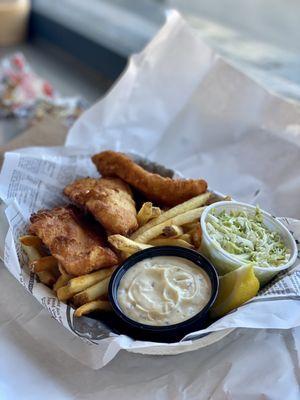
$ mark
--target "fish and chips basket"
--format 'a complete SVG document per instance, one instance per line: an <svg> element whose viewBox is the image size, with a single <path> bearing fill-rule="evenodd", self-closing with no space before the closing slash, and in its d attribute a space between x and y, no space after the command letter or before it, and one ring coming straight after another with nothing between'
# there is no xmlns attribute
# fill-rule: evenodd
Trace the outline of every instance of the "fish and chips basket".
<svg viewBox="0 0 300 400"><path fill-rule="evenodd" d="M99 176L91 160L92 155L106 149L112 149L126 153L145 169L167 177L206 178L216 201L223 200L226 195L276 212L282 208L281 194L276 193L277 187L276 178L265 177L242 157L244 149L257 151L257 158L261 157L260 150L255 143L257 131L259 138L273 136L271 147L282 148L282 144L300 154L299 144L281 137L276 130L282 131L288 126L300 124L300 107L269 94L256 83L227 63L202 42L196 31L192 28L177 14L173 12L161 30L143 52L132 57L125 72L107 96L82 115L70 131L65 147L35 147L20 149L6 153L0 180L0 195L3 201L2 209L9 226L5 237L4 262L7 269L38 301L54 319L64 326L71 334L81 338L84 346L88 345L89 356L81 358L78 352L71 354L93 368L100 368L111 360L122 349L135 353L167 355L183 353L205 347L221 339L237 328L254 328L289 329L300 325L300 278L299 259L289 268L279 273L259 291L256 296L200 331L190 333L176 343L162 343L138 341L110 329L107 320L88 316L79 316L72 307L59 300L54 291L42 283L42 279L28 269L28 258L18 238L27 234L30 214L41 209L50 209L68 203L62 192L65 186L79 178ZM291 232L299 248L300 234L300 221L289 217L277 218ZM267 161L261 158L259 162L265 171ZM279 200L276 204L268 200L273 195ZM279 162L276 167L285 170L286 165ZM217 143L209 148L214 134ZM216 97L223 104L215 108ZM250 111L247 107L255 104L256 110ZM244 163L243 168L236 168L237 162ZM286 202L291 197L285 192ZM66 350L64 344L55 343ZM241 153L241 158L236 154L239 149ZM272 124L270 120L271 108L272 112ZM255 152L248 157L253 159Z"/></svg>

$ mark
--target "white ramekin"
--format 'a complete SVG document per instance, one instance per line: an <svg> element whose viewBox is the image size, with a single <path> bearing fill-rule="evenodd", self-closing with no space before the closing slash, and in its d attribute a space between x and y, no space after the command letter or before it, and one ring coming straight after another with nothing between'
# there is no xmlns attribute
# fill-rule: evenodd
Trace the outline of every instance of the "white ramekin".
<svg viewBox="0 0 300 400"><path fill-rule="evenodd" d="M233 255L218 247L216 245L212 240L209 235L206 228L206 220L209 213L214 209L217 213L224 210L229 211L238 211L243 210L250 214L254 214L256 207L244 203L232 201L220 201L222 202L213 203L205 209L200 219L202 231L202 237L201 252L208 257L217 269L219 274L223 275L236 269L245 264ZM286 227L274 217L261 209L264 224L272 231L275 231L279 233L283 241L290 252L290 258L287 263L279 267L264 267L254 266L255 275L256 275L260 282L261 286L268 282L271 279L278 273L289 268L295 263L297 256L297 245L292 235Z"/></svg>

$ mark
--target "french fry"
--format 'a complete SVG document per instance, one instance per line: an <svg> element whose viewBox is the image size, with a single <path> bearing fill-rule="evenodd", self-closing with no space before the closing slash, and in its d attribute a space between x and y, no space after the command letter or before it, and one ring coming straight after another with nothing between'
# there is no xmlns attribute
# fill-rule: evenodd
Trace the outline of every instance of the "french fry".
<svg viewBox="0 0 300 400"><path fill-rule="evenodd" d="M209 205L217 202L224 201L231 201L232 199L232 197L228 195L227 195L223 197L222 197L219 195L215 193L211 193L211 195L207 203L207 205Z"/></svg>
<svg viewBox="0 0 300 400"><path fill-rule="evenodd" d="M76 277L69 280L68 285L69 289L75 294L80 292L95 284L100 281L105 279L106 278L111 276L115 268L104 268L106 269L101 269L92 273Z"/></svg>
<svg viewBox="0 0 300 400"><path fill-rule="evenodd" d="M22 248L27 255L30 262L36 261L42 257L39 251L34 247L25 245L21 242L21 244Z"/></svg>
<svg viewBox="0 0 300 400"><path fill-rule="evenodd" d="M152 212L151 219L159 217L163 212L161 209L161 208L153 206L152 208Z"/></svg>
<svg viewBox="0 0 300 400"><path fill-rule="evenodd" d="M133 254L138 251L146 249L152 246L146 244L138 243L130 239L118 234L107 237L110 244L118 250L126 253Z"/></svg>
<svg viewBox="0 0 300 400"><path fill-rule="evenodd" d="M147 243L151 240L162 234L163 230L166 226L172 225L176 225L180 226L194 221L200 217L205 208L206 207L201 207L186 212L182 214L176 216L166 221L147 230L142 234L135 238L136 242Z"/></svg>
<svg viewBox="0 0 300 400"><path fill-rule="evenodd" d="M133 254L123 251L120 252L121 256L121 260L124 261L132 255Z"/></svg>
<svg viewBox="0 0 300 400"><path fill-rule="evenodd" d="M56 258L52 256L46 256L30 262L29 266L32 272L38 273L39 272L47 271L55 269L59 268L58 267L58 263Z"/></svg>
<svg viewBox="0 0 300 400"><path fill-rule="evenodd" d="M22 245L36 247L34 248L38 248L42 246L42 242L40 238L38 236L30 235L24 235L19 238L19 242L20 241Z"/></svg>
<svg viewBox="0 0 300 400"><path fill-rule="evenodd" d="M199 248L201 245L202 235L202 231L201 226L199 222L197 222L194 226L194 227L185 233L188 235L190 235L191 239L191 243L197 248Z"/></svg>
<svg viewBox="0 0 300 400"><path fill-rule="evenodd" d="M71 298L73 297L74 293L72 293L72 292L67 285L65 285L57 289L57 296L60 301L66 302Z"/></svg>
<svg viewBox="0 0 300 400"><path fill-rule="evenodd" d="M186 213L186 212L200 207L207 203L211 194L210 195L210 191L195 197L164 212L158 217L151 220L146 224L141 227L130 236L130 239L135 240L139 237L143 235L145 232L154 227L179 215Z"/></svg>
<svg viewBox="0 0 300 400"><path fill-rule="evenodd" d="M108 291L108 287L110 279L110 277L109 277L105 279L88 288L83 291L78 293L74 296L72 300L73 304L77 307L81 306L84 304L100 298L102 296L106 295Z"/></svg>
<svg viewBox="0 0 300 400"><path fill-rule="evenodd" d="M199 248L201 246L202 236L202 230L200 224L198 223L197 227L193 230L191 234L193 243L196 248Z"/></svg>
<svg viewBox="0 0 300 400"><path fill-rule="evenodd" d="M84 275L69 279L64 286L58 288L57 292L57 296L61 301L66 302L75 295L94 285L108 277L110 277L114 269L110 268L105 268L107 269L102 269L89 274Z"/></svg>
<svg viewBox="0 0 300 400"><path fill-rule="evenodd" d="M189 232L193 230L197 227L198 221L193 221L193 222L186 224L185 224L181 227L183 228L185 232Z"/></svg>
<svg viewBox="0 0 300 400"><path fill-rule="evenodd" d="M94 300L81 306L82 307L77 308L74 314L76 317L80 317L89 313L93 311L111 311L112 309L111 304L107 301L98 300Z"/></svg>
<svg viewBox="0 0 300 400"><path fill-rule="evenodd" d="M228 195L224 197L225 198L221 200L225 201L232 201L232 197L229 195Z"/></svg>
<svg viewBox="0 0 300 400"><path fill-rule="evenodd" d="M181 239L175 238L161 238L159 239L154 239L150 241L150 244L154 246L176 246L188 248L193 248L193 245Z"/></svg>
<svg viewBox="0 0 300 400"><path fill-rule="evenodd" d="M180 227L176 225L171 225L163 228L163 230L162 234L167 237L170 237L179 236L183 234L183 229Z"/></svg>
<svg viewBox="0 0 300 400"><path fill-rule="evenodd" d="M21 245L24 251L27 255L30 262L33 262L42 258L42 256L38 249L32 246L30 246L24 245L21 241ZM37 275L41 282L48 286L52 286L56 281L56 277L52 272L48 271L42 271L44 272L37 273Z"/></svg>
<svg viewBox="0 0 300 400"><path fill-rule="evenodd" d="M59 288L60 288L66 285L71 277L72 276L70 276L66 274L62 275L60 275L60 276L54 285L53 288L54 291L57 292Z"/></svg>
<svg viewBox="0 0 300 400"><path fill-rule="evenodd" d="M151 202L145 202L142 206L137 215L137 218L139 226L143 226L144 225L150 220L157 217L161 214L161 209L158 207L154 207Z"/></svg>
<svg viewBox="0 0 300 400"><path fill-rule="evenodd" d="M175 238L183 240L191 244L192 244L192 239L190 234L189 233L185 233Z"/></svg>

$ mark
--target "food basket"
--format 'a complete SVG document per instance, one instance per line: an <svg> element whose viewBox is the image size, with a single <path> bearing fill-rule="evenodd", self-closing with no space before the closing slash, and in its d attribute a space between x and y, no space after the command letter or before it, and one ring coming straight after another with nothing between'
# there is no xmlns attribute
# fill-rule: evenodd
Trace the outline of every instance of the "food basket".
<svg viewBox="0 0 300 400"><path fill-rule="evenodd" d="M100 320L94 317L90 317L84 316L77 319L74 315L74 311L71 307L64 304L60 304L61 310L58 314L65 313L63 318L59 318L67 327L67 328L80 337L94 343L110 336L111 333L106 320ZM166 354L178 354L183 352L190 351L203 347L220 340L231 332L233 329L221 330L223 331L201 334L196 336L191 340L181 342L179 346L175 349L174 344L160 344L157 346L154 342L149 346L130 347L128 351L145 354L158 354L162 355ZM50 306L46 299L53 298L54 294L49 288L40 283L35 283L33 277L24 265L20 272L21 276L21 281L32 293L32 286L35 285L39 286L42 292L41 301L42 305L56 318L53 309L56 308ZM129 153L127 154L144 168L151 172L157 173L165 177L179 178L182 177L179 173L168 168L160 164L151 161L137 154ZM24 263L22 250L18 248L20 264ZM213 193L216 198L223 198L220 193ZM23 229L26 229L26 221L24 221ZM58 203L52 206L59 205L60 201L57 199ZM5 217L2 213L2 218L4 221ZM1 211L5 212L4 206Z"/></svg>

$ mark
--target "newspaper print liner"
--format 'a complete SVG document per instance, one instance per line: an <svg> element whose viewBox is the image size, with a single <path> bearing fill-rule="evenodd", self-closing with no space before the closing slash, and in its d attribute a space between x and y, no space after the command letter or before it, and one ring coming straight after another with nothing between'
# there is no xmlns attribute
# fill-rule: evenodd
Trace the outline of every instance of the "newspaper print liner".
<svg viewBox="0 0 300 400"><path fill-rule="evenodd" d="M116 334L112 333L105 321L101 321L88 317L74 318L74 309L59 301L51 290L39 282L37 276L29 271L27 267L28 263L27 257L23 252L19 243L18 238L26 232L28 221L21 211L17 202L12 201L5 211L10 224L10 229L6 238L4 260L7 267L14 275L25 287L28 291L36 297L42 305L51 315L54 318L75 334L90 343L97 344L102 340L109 337L116 336ZM300 271L292 269L278 275L274 280L261 290L258 296L249 302L255 302L280 299L300 299ZM128 351L146 354L176 354L201 348L220 340L235 329L230 328L219 331L201 334L189 334L182 340L182 344L186 341L186 346L181 346L177 349L174 347L160 346L155 347L155 343L149 349L145 348L129 348ZM130 154L131 157L148 171L158 173L163 176L172 177L181 177L178 173L166 168L160 164L154 163L142 157L136 155ZM280 221L288 226L296 239L299 246L297 239L300 238L299 221L284 218ZM65 201L61 193L56 193L56 197L57 204L50 204L53 206L61 204ZM19 260L22 269L18 272L13 266L18 264ZM218 198L224 197L219 193L213 192ZM9 248L15 248L15 253L8 252ZM65 177L61 177L61 183L65 184ZM293 232L294 228L299 231ZM84 165L84 155L82 159ZM235 309L230 313L235 313ZM74 176L75 179L80 176Z"/></svg>

